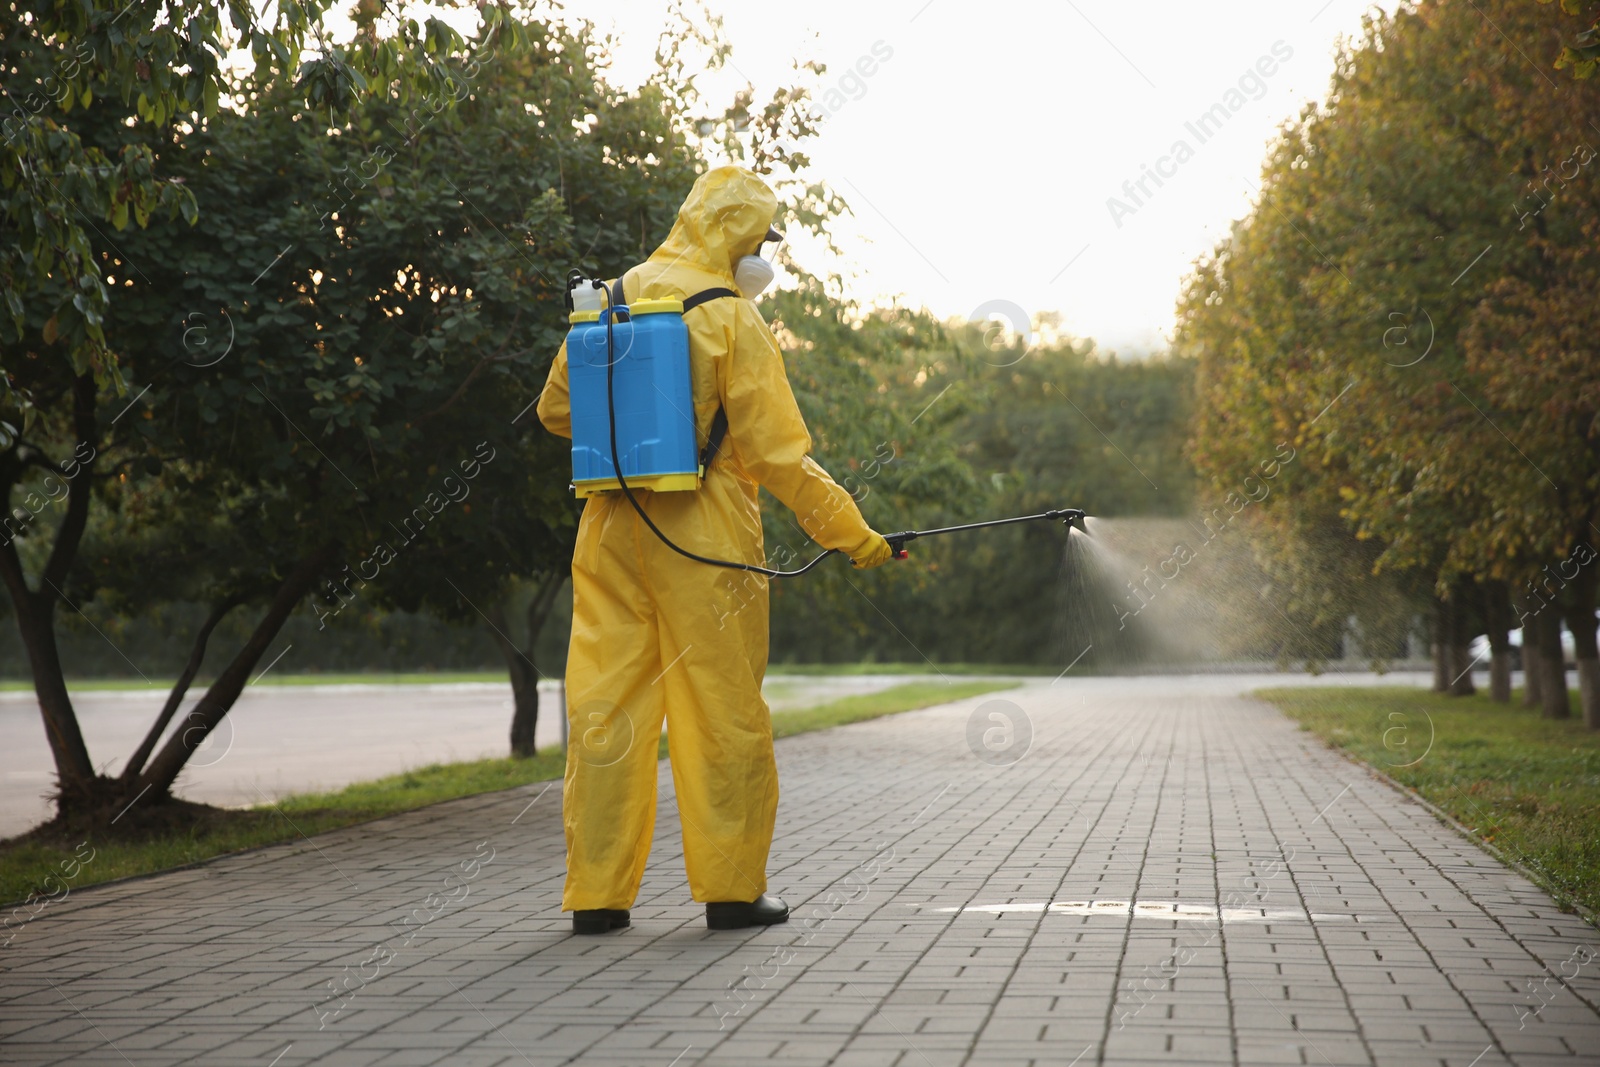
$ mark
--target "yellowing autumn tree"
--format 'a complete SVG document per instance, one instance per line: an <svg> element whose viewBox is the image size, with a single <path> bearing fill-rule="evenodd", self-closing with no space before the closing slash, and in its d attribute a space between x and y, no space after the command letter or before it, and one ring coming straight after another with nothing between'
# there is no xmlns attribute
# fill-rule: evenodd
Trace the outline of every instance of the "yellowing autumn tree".
<svg viewBox="0 0 1600 1067"><path fill-rule="evenodd" d="M1265 163L1256 207L1198 268L1180 306L1180 348L1199 358L1198 417L1190 449L1203 473L1223 484L1275 438L1289 437L1302 456L1285 492L1266 508L1263 544L1281 576L1296 623L1316 626L1361 610L1381 615L1412 589L1432 595L1441 688L1467 677L1466 639L1487 630L1495 653L1491 681L1496 697L1509 699L1508 629L1521 625L1531 687L1553 718L1568 714L1558 620L1575 634L1585 719L1600 729L1600 669L1595 617L1600 511L1600 378L1594 293L1600 290L1600 200L1593 177L1600 133L1588 124L1600 101L1596 82L1559 79L1530 58L1553 48L1557 32L1538 9L1512 0L1431 0L1368 19L1363 37L1341 54L1327 99L1286 127Z"/></svg>

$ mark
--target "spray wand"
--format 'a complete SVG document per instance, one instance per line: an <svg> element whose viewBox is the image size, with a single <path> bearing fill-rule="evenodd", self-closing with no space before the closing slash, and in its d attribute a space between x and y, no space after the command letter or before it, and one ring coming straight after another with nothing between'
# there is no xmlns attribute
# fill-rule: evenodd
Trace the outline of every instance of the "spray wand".
<svg viewBox="0 0 1600 1067"><path fill-rule="evenodd" d="M885 539L890 545L896 559L903 559L908 557L904 545L919 538L1020 523L1045 520L1059 520L1068 526L1087 534L1086 513L1080 509L1059 509L1037 514L999 519L921 531L911 530L885 535Z"/></svg>

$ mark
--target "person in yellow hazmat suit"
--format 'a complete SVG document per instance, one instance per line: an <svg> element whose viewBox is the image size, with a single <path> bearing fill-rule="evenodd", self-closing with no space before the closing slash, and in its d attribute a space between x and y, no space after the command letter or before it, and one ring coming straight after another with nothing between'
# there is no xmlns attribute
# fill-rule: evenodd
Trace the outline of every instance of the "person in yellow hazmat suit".
<svg viewBox="0 0 1600 1067"><path fill-rule="evenodd" d="M779 794L769 711L761 691L768 655L767 578L692 561L671 550L652 533L619 490L590 496L582 514L572 565L574 607L567 673L569 744L562 799L568 864L562 903L580 934L627 926L649 853L656 812L658 743L665 716L689 885L713 930L786 922L789 909L767 890L766 868ZM881 566L894 555L886 540L867 525L853 499L809 455L811 440L789 386L777 341L750 299L715 298L686 311L698 441L706 442L719 407L726 413L726 436L697 491L632 490L650 519L675 543L702 556L762 565L764 556L757 487L764 486L795 513L806 533L823 547L844 551L858 568ZM698 178L664 243L623 278L625 303L644 298L682 299L709 289L734 287L740 259L758 253L778 210L774 192L750 170L724 165ZM551 433L572 436L565 346L556 356L536 411Z"/></svg>

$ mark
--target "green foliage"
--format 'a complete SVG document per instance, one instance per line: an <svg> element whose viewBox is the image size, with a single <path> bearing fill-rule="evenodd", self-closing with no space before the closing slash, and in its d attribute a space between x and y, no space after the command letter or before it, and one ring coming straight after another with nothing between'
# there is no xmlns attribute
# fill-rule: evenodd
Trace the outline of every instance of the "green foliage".
<svg viewBox="0 0 1600 1067"><path fill-rule="evenodd" d="M1560 0L1560 8L1568 16L1580 16L1588 23L1588 27L1574 35L1569 42L1564 42L1555 64L1556 69L1571 68L1574 79L1586 79L1592 77L1600 63L1600 6L1580 0ZM1555 0L1538 0L1542 4L1549 4Z"/></svg>
<svg viewBox="0 0 1600 1067"><path fill-rule="evenodd" d="M1071 505L1100 517L1182 514L1193 505L1192 473L1181 453L1189 420L1193 365L1187 361L1156 357L1125 362L1095 352L1092 342L1066 342L1041 348L1002 370L985 367L981 403L974 404L956 431L963 455L995 493L992 504L1025 513Z"/></svg>
<svg viewBox="0 0 1600 1067"><path fill-rule="evenodd" d="M1562 903L1575 902L1595 911L1600 910L1600 741L1576 721L1560 722L1542 718L1537 709L1493 704L1487 697L1455 698L1413 689L1333 689L1266 690L1258 693L1328 743L1343 750L1437 806L1521 865Z"/></svg>
<svg viewBox="0 0 1600 1067"><path fill-rule="evenodd" d="M221 115L165 152L164 166L193 192L201 211L196 225L131 234L119 245L138 272L120 295L113 322L129 377L145 391L127 425L146 430L165 472L123 488L94 529L77 593L133 613L167 598L211 602L236 592L260 598L318 544L334 543L338 555L311 605L320 625L352 606L428 610L454 621L478 622L517 578L564 568L576 523L567 485L565 445L540 429L530 412L562 334L561 279L574 263L600 274L633 263L644 240L666 231L699 160L675 139L686 118L664 109L653 85L634 96L613 91L599 78L597 45L584 30L531 22L520 26L518 51L437 54L444 95L363 100L334 131L269 95L250 113ZM593 115L586 125L557 119L573 113Z"/></svg>
<svg viewBox="0 0 1600 1067"><path fill-rule="evenodd" d="M99 383L120 385L114 346L103 331L113 300L93 238L102 225L123 232L131 221L143 229L155 218L194 217L194 199L155 165L159 153L150 143L113 145L85 138L74 113L100 100L123 110L136 130L159 134L179 125L204 125L221 115L223 99L236 106L263 92L280 91L328 116L347 109L360 94L400 98L442 90L441 69L433 57L464 42L437 18L422 24L406 16L379 21L376 8L359 10L355 39L344 45L329 42L322 29L327 0L271 6L269 16L238 0L223 5L187 0L156 5L109 0L9 0L0 64L11 112L3 119L4 143L0 153L5 212L0 217L0 270L14 340L25 341L33 329L47 323L46 357L65 360L77 375L93 370ZM518 34L508 8L483 5L480 41L514 48ZM255 69L240 79L222 61L234 50L251 55Z"/></svg>
<svg viewBox="0 0 1600 1067"><path fill-rule="evenodd" d="M116 787L95 773L61 680L53 643L56 603L107 591L108 602L137 603L140 590L159 589L161 597L238 603L286 590L295 596L365 520L359 509L383 501L359 487L272 398L312 377L289 361L263 358L262 344L315 345L295 330L323 325L304 310L304 289L276 300L253 291L269 268L244 273L238 256L294 227L295 212L268 219L249 215L325 154L302 154L286 122L326 134L359 90L395 106L454 88L463 39L441 23L418 24L398 10L361 7L350 43L329 43L320 25L326 4L284 5L258 16L249 6L198 4L24 3L0 46L0 77L15 108L5 123L5 213L0 219L0 271L10 310L0 433L0 483L9 513L19 490L30 501L35 478L63 508L25 506L31 515L0 544L0 568L29 651L65 798L77 805ZM376 468L374 396L384 384L346 370L355 403L335 408L327 381L321 387L322 437L360 435ZM228 142L259 108L276 120L267 151L249 160L209 158L193 145ZM199 232L181 224L153 225L158 214L196 222L202 201L221 192L255 197L226 205L243 232L212 216ZM513 55L523 32L485 4L477 43ZM203 363L184 358L170 341L207 340L207 316L220 310L229 339L215 337ZM253 360L207 375L233 348L232 310L242 316ZM264 640L254 640L211 706L224 710ZM329 469L349 484L356 515L330 501ZM235 47L255 56L255 72L243 75L220 61ZM186 305L181 322L151 308L164 298ZM175 745L161 772L165 789L186 746ZM250 405L273 413L246 423L242 442L234 435ZM330 239L319 232L307 252L328 258ZM207 166L233 179L214 186L205 181ZM148 407L151 396L164 404L165 423ZM199 233L220 243L186 248ZM85 533L98 552L81 559ZM282 620L280 606L263 637Z"/></svg>
<svg viewBox="0 0 1600 1067"><path fill-rule="evenodd" d="M663 37L663 69L635 93L615 90L602 79L603 50L587 29L551 21L517 25L517 50L469 49L442 37L431 60L442 94L363 98L333 130L268 95L246 114L221 116L167 151L164 164L197 196L202 211L195 227L134 235L122 247L156 283L121 293L123 361L154 387L140 402L156 412L170 472L123 512L132 522L105 525L95 543L104 565L85 579L84 597L98 586L129 608L169 595L212 600L240 588L258 594L319 542L333 541L341 554L314 607L321 620L358 601L475 622L519 579L565 569L579 511L569 496L566 445L541 429L530 412L566 326L560 298L568 268L611 277L642 259L664 235L703 162L686 131L700 105L692 86L677 80L697 44L717 57L721 44L684 23ZM407 516L455 491L472 497L446 509L413 546ZM790 107L755 126L790 142L809 135ZM159 577L140 561L204 557L181 584ZM462 463L481 469L474 484L463 486Z"/></svg>
<svg viewBox="0 0 1600 1067"><path fill-rule="evenodd" d="M326 42L315 5L263 32L240 7L233 30L205 23L153 31L155 50L241 41L259 60L253 77L172 82L165 66L139 99L101 96L71 114L71 137L80 150L159 161L161 187L179 197L193 224L86 230L86 253L113 301L92 307L106 348L78 347L63 361L72 322L31 306L22 324L28 356L11 372L13 444L0 475L30 498L63 469L53 457L87 446L99 465L77 483L67 515L41 518L17 538L7 585L49 626L54 596L127 618L163 603L246 604L299 595L307 572L321 581L312 609L321 630L348 608L426 611L458 623L486 619L519 580L564 570L576 524L564 445L538 427L530 412L565 327L561 297L566 269L610 276L640 260L666 232L698 169L698 95L683 75L697 49L719 56L722 45L681 19L662 39L662 69L637 91L619 92L603 80L604 50L586 24L514 19L484 6L480 33L470 42L443 24L364 2L349 43ZM759 165L782 163L809 132L801 90L786 91L785 105L750 119ZM220 83L228 105L187 112L175 102ZM56 562L47 595L36 605L24 592L47 558ZM794 195L813 212L832 202L803 187ZM60 27L28 40L47 50L64 40ZM86 777L81 745L67 777ZM309 34L319 45L302 58L298 41ZM84 376L83 353L106 374ZM62 698L50 714L71 720Z"/></svg>
<svg viewBox="0 0 1600 1067"><path fill-rule="evenodd" d="M818 459L858 499L869 521L882 531L930 527L1077 506L1097 515L1179 515L1192 503L1193 477L1181 452L1190 406L1191 364L1165 359L1124 362L1099 355L1088 342L1053 340L1033 346L1001 345L979 325L949 325L901 308L862 312L804 292L779 305L792 379L816 441ZM913 542L910 559L865 573L824 565L805 580L772 583L774 658L780 661L1067 662L1077 653L1062 625L1068 611L1078 611L1064 528L1041 524ZM768 546L794 543L793 523L776 507L768 515Z"/></svg>
<svg viewBox="0 0 1600 1067"><path fill-rule="evenodd" d="M306 685L353 679L382 685L398 676L438 671L488 673L478 680L504 680L505 661L484 621L475 616L471 623L450 623L431 613L356 609L357 605L322 627L313 611L298 612L287 621L256 668L252 687L274 684L278 678L304 678ZM152 605L123 615L101 600L79 605L85 614L67 613L58 626L58 652L73 695L96 688L138 688L148 690L152 707L159 706L161 691L170 690L189 655L197 630L209 612L209 605L189 602ZM198 687L209 686L233 651L244 643L259 620L253 613L236 609L212 634L211 651L195 682ZM0 682L0 688L32 689L26 652L13 623L9 619L0 625L0 677L17 681ZM536 661L547 676L560 673L566 650L566 631L556 618L538 642ZM262 676L262 672L282 651L285 655Z"/></svg>

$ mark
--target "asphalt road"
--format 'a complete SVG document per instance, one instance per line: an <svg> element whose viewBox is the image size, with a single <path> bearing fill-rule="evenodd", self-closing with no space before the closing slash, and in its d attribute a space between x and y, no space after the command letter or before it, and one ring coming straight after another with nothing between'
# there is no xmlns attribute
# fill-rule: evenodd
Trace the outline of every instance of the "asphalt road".
<svg viewBox="0 0 1600 1067"><path fill-rule="evenodd" d="M224 806L246 806L292 793L332 789L426 765L504 755L508 750L512 706L509 684L464 683L437 685L355 685L265 686L248 688L210 743L192 758L176 790L187 799ZM48 794L54 783L53 764L35 697L31 692L0 692L0 837L17 835L51 816ZM132 690L76 693L74 700L92 759L107 773L117 773L159 712L166 691ZM774 676L768 679L768 701L777 710L808 706L841 696L869 692L917 679L893 674L830 677ZM561 697L557 683L543 683L537 743L541 747L560 744ZM179 714L168 734L183 727Z"/></svg>

